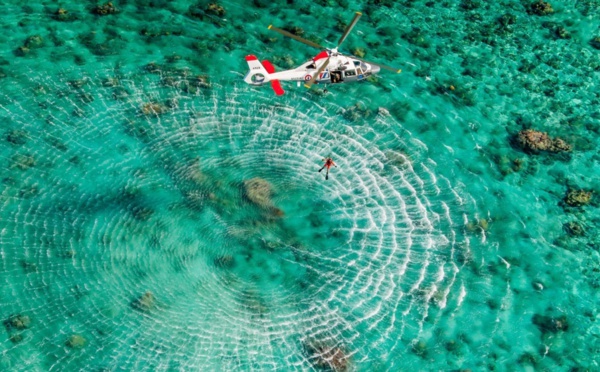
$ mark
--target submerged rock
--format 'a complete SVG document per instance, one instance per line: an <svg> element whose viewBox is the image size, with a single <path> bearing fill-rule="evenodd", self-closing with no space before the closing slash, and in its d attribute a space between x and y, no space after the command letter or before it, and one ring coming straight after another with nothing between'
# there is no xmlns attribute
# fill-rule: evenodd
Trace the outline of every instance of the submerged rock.
<svg viewBox="0 0 600 372"><path fill-rule="evenodd" d="M551 138L547 133L530 129L527 129L519 132L517 136L517 142L524 151L535 153L542 151L556 152L571 151L572 146L559 138Z"/></svg>
<svg viewBox="0 0 600 372"><path fill-rule="evenodd" d="M303 36L305 32L301 27L295 26L284 26L283 29L289 32L294 35L299 36Z"/></svg>
<svg viewBox="0 0 600 372"><path fill-rule="evenodd" d="M570 222L564 224L563 226L566 232L571 236L583 236L585 233L585 231L581 224L578 224L580 223L574 221L570 221Z"/></svg>
<svg viewBox="0 0 600 372"><path fill-rule="evenodd" d="M531 14L533 14L541 16L550 14L554 12L553 8L552 7L549 3L542 0L538 0L530 5L528 12Z"/></svg>
<svg viewBox="0 0 600 372"><path fill-rule="evenodd" d="M372 113L363 103L357 103L342 111L342 115L346 120L354 122L370 117Z"/></svg>
<svg viewBox="0 0 600 372"><path fill-rule="evenodd" d="M93 7L92 13L98 15L102 16L111 14L115 14L119 12L119 9L115 7L112 3L113 2L108 2L108 3L101 5L99 5L94 8Z"/></svg>
<svg viewBox="0 0 600 372"><path fill-rule="evenodd" d="M488 230L489 226L489 221L486 219L481 218L477 220L473 221L467 223L466 226L467 231L472 232L483 232Z"/></svg>
<svg viewBox="0 0 600 372"><path fill-rule="evenodd" d="M109 77L102 80L102 86L105 87L116 87L120 86L120 80L116 77Z"/></svg>
<svg viewBox="0 0 600 372"><path fill-rule="evenodd" d="M220 4L216 3L210 3L206 8L206 12L207 14L211 14L219 17L223 17L225 14L225 9Z"/></svg>
<svg viewBox="0 0 600 372"><path fill-rule="evenodd" d="M498 19L498 23L505 28L511 25L514 25L516 22L517 21L516 16L510 13L505 13L499 18Z"/></svg>
<svg viewBox="0 0 600 372"><path fill-rule="evenodd" d="M131 307L138 311L147 312L151 310L155 307L155 299L154 295L150 292L148 291L138 298L132 301L131 303Z"/></svg>
<svg viewBox="0 0 600 372"><path fill-rule="evenodd" d="M67 10L63 8L60 8L54 13L53 18L58 21L66 22L75 20L75 17L70 14Z"/></svg>
<svg viewBox="0 0 600 372"><path fill-rule="evenodd" d="M535 314L532 319L533 324L537 326L542 333L556 333L560 331L567 331L569 326L567 320L566 315L562 315L558 317L554 317Z"/></svg>
<svg viewBox="0 0 600 372"><path fill-rule="evenodd" d="M18 129L15 129L8 131L5 136L5 137L8 142L19 146L24 144L27 142L28 136L27 132L23 130Z"/></svg>
<svg viewBox="0 0 600 372"><path fill-rule="evenodd" d="M426 357L427 355L427 346L425 342L421 340L418 341L413 343L411 348L413 352L417 355L422 357Z"/></svg>
<svg viewBox="0 0 600 372"><path fill-rule="evenodd" d="M151 62L149 63L142 68L147 72L155 74L160 74L162 71L162 67L156 63L155 62Z"/></svg>
<svg viewBox="0 0 600 372"><path fill-rule="evenodd" d="M24 46L31 49L40 47L44 45L43 38L39 35L34 35L27 38L24 44Z"/></svg>
<svg viewBox="0 0 600 372"><path fill-rule="evenodd" d="M36 162L34 157L32 156L34 155L26 154L16 154L11 160L11 164L10 169L16 168L20 170L26 170L30 168L35 166Z"/></svg>
<svg viewBox="0 0 600 372"><path fill-rule="evenodd" d="M30 53L31 49L25 46L19 46L15 51L15 55L21 57L27 56Z"/></svg>
<svg viewBox="0 0 600 372"><path fill-rule="evenodd" d="M86 340L83 336L76 334L69 337L65 344L70 348L79 349L84 347L86 343Z"/></svg>
<svg viewBox="0 0 600 372"><path fill-rule="evenodd" d="M29 328L31 323L31 319L26 315L16 314L18 315L12 315L7 319L3 322L6 329L9 333L14 330L23 330Z"/></svg>
<svg viewBox="0 0 600 372"><path fill-rule="evenodd" d="M315 368L329 370L336 372L347 371L349 366L348 362L349 358L341 347L325 345L318 343L304 345L309 360Z"/></svg>
<svg viewBox="0 0 600 372"><path fill-rule="evenodd" d="M571 37L571 35L569 31L565 28L561 26L554 28L554 34L556 38L561 39L570 39Z"/></svg>
<svg viewBox="0 0 600 372"><path fill-rule="evenodd" d="M224 255L218 257L214 259L214 264L215 266L220 268L229 269L235 266L235 262L233 256L229 255Z"/></svg>
<svg viewBox="0 0 600 372"><path fill-rule="evenodd" d="M595 37L590 40L590 44L593 48L598 49L600 50L600 37Z"/></svg>
<svg viewBox="0 0 600 372"><path fill-rule="evenodd" d="M219 4L215 2L210 3L206 5L202 2L198 2L197 4L189 6L188 15L195 18L208 21L217 25L221 25L223 23L222 19L225 15L226 12L224 7Z"/></svg>
<svg viewBox="0 0 600 372"><path fill-rule="evenodd" d="M358 48L356 48L352 50L352 54L360 58L364 58L366 53L365 52L364 48L356 47Z"/></svg>
<svg viewBox="0 0 600 372"><path fill-rule="evenodd" d="M272 206L271 198L272 194L271 186L269 182L261 178L256 177L248 180L244 180L244 193L245 197L255 204L262 207L267 208Z"/></svg>
<svg viewBox="0 0 600 372"><path fill-rule="evenodd" d="M567 194L564 199L564 202L569 206L573 206L577 207L586 205L590 203L592 196L592 191L578 190L569 190Z"/></svg>
<svg viewBox="0 0 600 372"><path fill-rule="evenodd" d="M168 107L165 105L157 103L147 103L142 106L141 111L146 115L161 115L169 111Z"/></svg>

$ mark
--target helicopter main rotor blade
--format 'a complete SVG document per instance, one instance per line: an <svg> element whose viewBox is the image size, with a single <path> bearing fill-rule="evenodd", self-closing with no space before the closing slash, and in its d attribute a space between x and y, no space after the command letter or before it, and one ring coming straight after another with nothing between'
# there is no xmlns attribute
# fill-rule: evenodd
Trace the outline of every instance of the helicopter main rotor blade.
<svg viewBox="0 0 600 372"><path fill-rule="evenodd" d="M311 78L305 85L304 83L305 88L310 89L311 87L324 69L328 66L330 59L330 57L328 57L323 64Z"/></svg>
<svg viewBox="0 0 600 372"><path fill-rule="evenodd" d="M396 68L395 68L377 63L365 60L360 58L353 55L352 54L352 58L359 60L362 62L369 63L367 64L379 66L380 68L388 70L397 73L399 73L403 70Z"/></svg>
<svg viewBox="0 0 600 372"><path fill-rule="evenodd" d="M327 49L322 46L318 44L291 33L285 30L269 25L268 29L275 31L283 35L305 44L322 50Z"/></svg>
<svg viewBox="0 0 600 372"><path fill-rule="evenodd" d="M362 13L358 12L356 12L352 21L347 27L343 34L340 38L338 42L337 49L341 45L348 35L359 19L362 15Z"/></svg>

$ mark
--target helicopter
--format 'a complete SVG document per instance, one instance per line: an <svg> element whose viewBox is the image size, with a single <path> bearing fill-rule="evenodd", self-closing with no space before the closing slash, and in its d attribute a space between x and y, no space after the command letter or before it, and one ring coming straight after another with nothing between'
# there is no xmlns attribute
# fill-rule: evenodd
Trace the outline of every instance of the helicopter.
<svg viewBox="0 0 600 372"><path fill-rule="evenodd" d="M338 52L339 48L363 14L356 11L353 20L346 28L335 48L331 49L326 48L312 41L308 40L282 29L269 25L268 29L279 33L302 43L322 50L315 57L296 68L283 71L276 72L274 67L267 59L260 62L255 55L247 55L245 59L249 67L249 71L243 80L247 83L254 86L259 86L269 83L277 96L282 95L286 92L281 87L280 81L296 81L299 87L302 82L308 90L315 84L334 84L356 82L364 80L369 76L378 73L382 68L399 74L401 70L376 63L370 62L354 56L347 56Z"/></svg>

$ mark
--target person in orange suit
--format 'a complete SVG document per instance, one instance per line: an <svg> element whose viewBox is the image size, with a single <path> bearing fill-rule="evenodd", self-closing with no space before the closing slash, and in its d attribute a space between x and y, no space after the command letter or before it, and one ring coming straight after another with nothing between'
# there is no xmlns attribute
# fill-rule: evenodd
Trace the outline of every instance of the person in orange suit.
<svg viewBox="0 0 600 372"><path fill-rule="evenodd" d="M332 158L328 157L322 160L326 162L325 163L321 169L319 169L319 172L326 168L326 180L328 180L328 174L331 167L332 166L333 166L337 167Z"/></svg>

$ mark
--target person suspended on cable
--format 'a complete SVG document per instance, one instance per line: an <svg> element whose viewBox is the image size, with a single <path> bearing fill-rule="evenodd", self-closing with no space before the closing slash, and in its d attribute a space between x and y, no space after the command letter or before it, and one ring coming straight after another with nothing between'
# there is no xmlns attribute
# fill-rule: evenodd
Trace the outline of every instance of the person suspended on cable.
<svg viewBox="0 0 600 372"><path fill-rule="evenodd" d="M322 160L326 163L323 166L318 172L320 172L324 169L326 168L326 180L328 180L328 174L331 167L332 166L338 167L337 166L331 157L328 157Z"/></svg>

